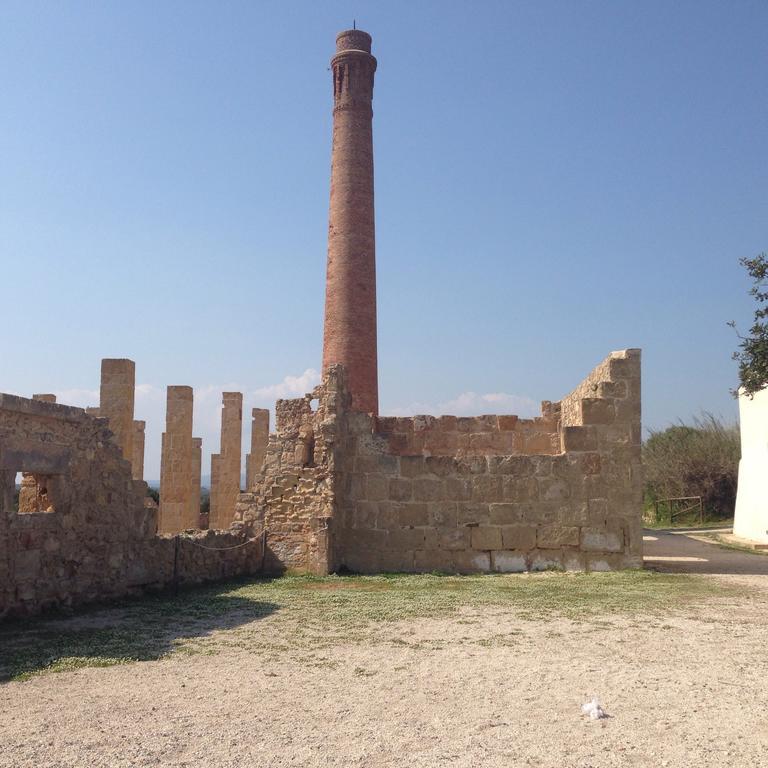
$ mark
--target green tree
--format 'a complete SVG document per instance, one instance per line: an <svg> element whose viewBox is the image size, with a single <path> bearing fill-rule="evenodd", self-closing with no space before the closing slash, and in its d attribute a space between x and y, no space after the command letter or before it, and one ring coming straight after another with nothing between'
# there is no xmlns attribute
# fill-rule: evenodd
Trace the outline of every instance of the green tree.
<svg viewBox="0 0 768 768"><path fill-rule="evenodd" d="M681 422L662 431L653 431L643 446L643 462L646 485L646 500L652 501L685 496L701 496L706 513L719 518L731 517L734 513L740 449L739 427L735 424L725 424L711 414L704 413L700 418L695 418L691 426Z"/></svg>
<svg viewBox="0 0 768 768"><path fill-rule="evenodd" d="M746 394L750 396L768 386L768 254L762 253L752 259L742 258L739 263L746 268L753 282L750 295L754 297L759 306L755 311L753 324L747 336L740 336L739 350L732 355L739 365L739 382ZM733 320L729 325L736 328Z"/></svg>

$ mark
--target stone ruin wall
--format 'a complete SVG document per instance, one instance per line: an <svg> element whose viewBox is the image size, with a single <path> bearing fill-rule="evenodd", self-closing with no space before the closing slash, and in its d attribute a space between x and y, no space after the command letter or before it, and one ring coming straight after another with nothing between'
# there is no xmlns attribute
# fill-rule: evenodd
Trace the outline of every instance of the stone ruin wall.
<svg viewBox="0 0 768 768"><path fill-rule="evenodd" d="M266 539L264 567L267 572L294 570L323 574L335 569L330 545L329 522L334 515L338 469L338 434L343 431L340 424L346 413L340 369L335 368L336 373L314 392L300 399L278 400L275 407L276 432L269 435L261 471L254 476L252 488L240 495L234 519L248 526L255 534L264 530ZM320 396L318 410L313 410L312 403L316 394Z"/></svg>
<svg viewBox="0 0 768 768"><path fill-rule="evenodd" d="M445 416L381 417L376 420L375 431L386 440L388 452L395 455L468 456L478 456L491 454L516 455L549 454L558 453L560 449L560 439L558 431L559 412L549 401L542 402L542 416L531 419L522 419L514 415L487 415L472 417Z"/></svg>
<svg viewBox="0 0 768 768"><path fill-rule="evenodd" d="M614 352L560 403L543 403L542 416L528 421L508 416L380 418L350 411L342 368L332 367L322 385L304 399L277 402L278 433L271 435L263 473L253 493L241 495L236 518L266 526L266 567L270 570L298 569L321 573L343 568L359 572L398 571L500 572L548 569L597 570L642 566L640 430L640 350ZM313 398L320 402L316 412L310 407Z"/></svg>
<svg viewBox="0 0 768 768"><path fill-rule="evenodd" d="M263 561L260 540L252 541L247 528L238 525L225 532L211 531L175 537L157 535L157 509L145 506L146 483L132 479L131 465L108 428L108 420L87 414L83 409L0 394L0 615L33 613L49 606L68 606L134 593L147 588L158 588L174 583L182 585L258 572ZM47 511L17 512L13 500L17 472L46 478ZM248 543L233 549L222 549Z"/></svg>

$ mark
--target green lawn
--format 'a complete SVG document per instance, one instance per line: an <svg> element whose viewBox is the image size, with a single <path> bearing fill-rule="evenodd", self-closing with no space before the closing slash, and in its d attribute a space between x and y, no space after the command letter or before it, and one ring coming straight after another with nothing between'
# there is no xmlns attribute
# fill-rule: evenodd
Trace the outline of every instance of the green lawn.
<svg viewBox="0 0 768 768"><path fill-rule="evenodd" d="M173 654L212 654L235 648L270 658L347 643L377 643L382 624L424 617L452 617L463 609L479 612L512 610L521 621L539 621L561 616L578 621L593 621L619 615L665 615L723 595L728 589L706 578L639 571L610 573L580 574L557 573L461 576L423 575L335 576L320 578L296 576L222 584L183 592L177 596L152 596L79 611L69 616L49 616L0 624L0 680L21 680L43 672L59 672L86 666L105 666L157 659Z"/></svg>

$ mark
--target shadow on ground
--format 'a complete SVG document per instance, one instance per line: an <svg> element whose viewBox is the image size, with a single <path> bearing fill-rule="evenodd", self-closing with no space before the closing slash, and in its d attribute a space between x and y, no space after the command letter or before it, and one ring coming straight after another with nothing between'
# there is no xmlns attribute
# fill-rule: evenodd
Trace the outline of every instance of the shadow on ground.
<svg viewBox="0 0 768 768"><path fill-rule="evenodd" d="M229 584L193 589L175 596L169 595L151 596L122 601L106 607L86 608L69 615L49 615L22 620L11 620L0 625L0 682L25 679L41 671L61 671L88 666L107 666L134 661L156 660L174 651L194 653L194 641L221 630L229 630L273 614L280 607L272 602L255 601L230 593L237 585Z"/></svg>
<svg viewBox="0 0 768 768"><path fill-rule="evenodd" d="M730 548L714 542L707 542L691 537L691 534L711 534L711 531L696 529L683 529L665 530L645 529L644 534L644 562L646 568L668 573L728 575L768 575L768 555Z"/></svg>

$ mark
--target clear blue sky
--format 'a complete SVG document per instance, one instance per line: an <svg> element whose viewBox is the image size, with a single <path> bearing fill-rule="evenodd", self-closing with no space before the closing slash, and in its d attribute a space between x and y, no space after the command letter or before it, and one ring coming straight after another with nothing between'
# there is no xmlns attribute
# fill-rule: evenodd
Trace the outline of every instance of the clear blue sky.
<svg viewBox="0 0 768 768"><path fill-rule="evenodd" d="M148 477L156 477L165 385L190 384L197 388L196 431L214 451L220 390L242 388L249 406L310 385L320 362L331 131L331 78L327 69L336 33L353 23L372 33L378 64L374 108L382 412L530 410L530 400L559 399L612 349L636 346L644 350L644 422L656 428L706 409L733 418L736 339L726 320L748 326L753 308L739 259L768 249L768 2L673 2L43 2L5 0L0 7L0 244L3 352L0 356L0 392L54 391L80 405L94 400L101 357L130 357L137 362L137 416L149 419Z"/></svg>

